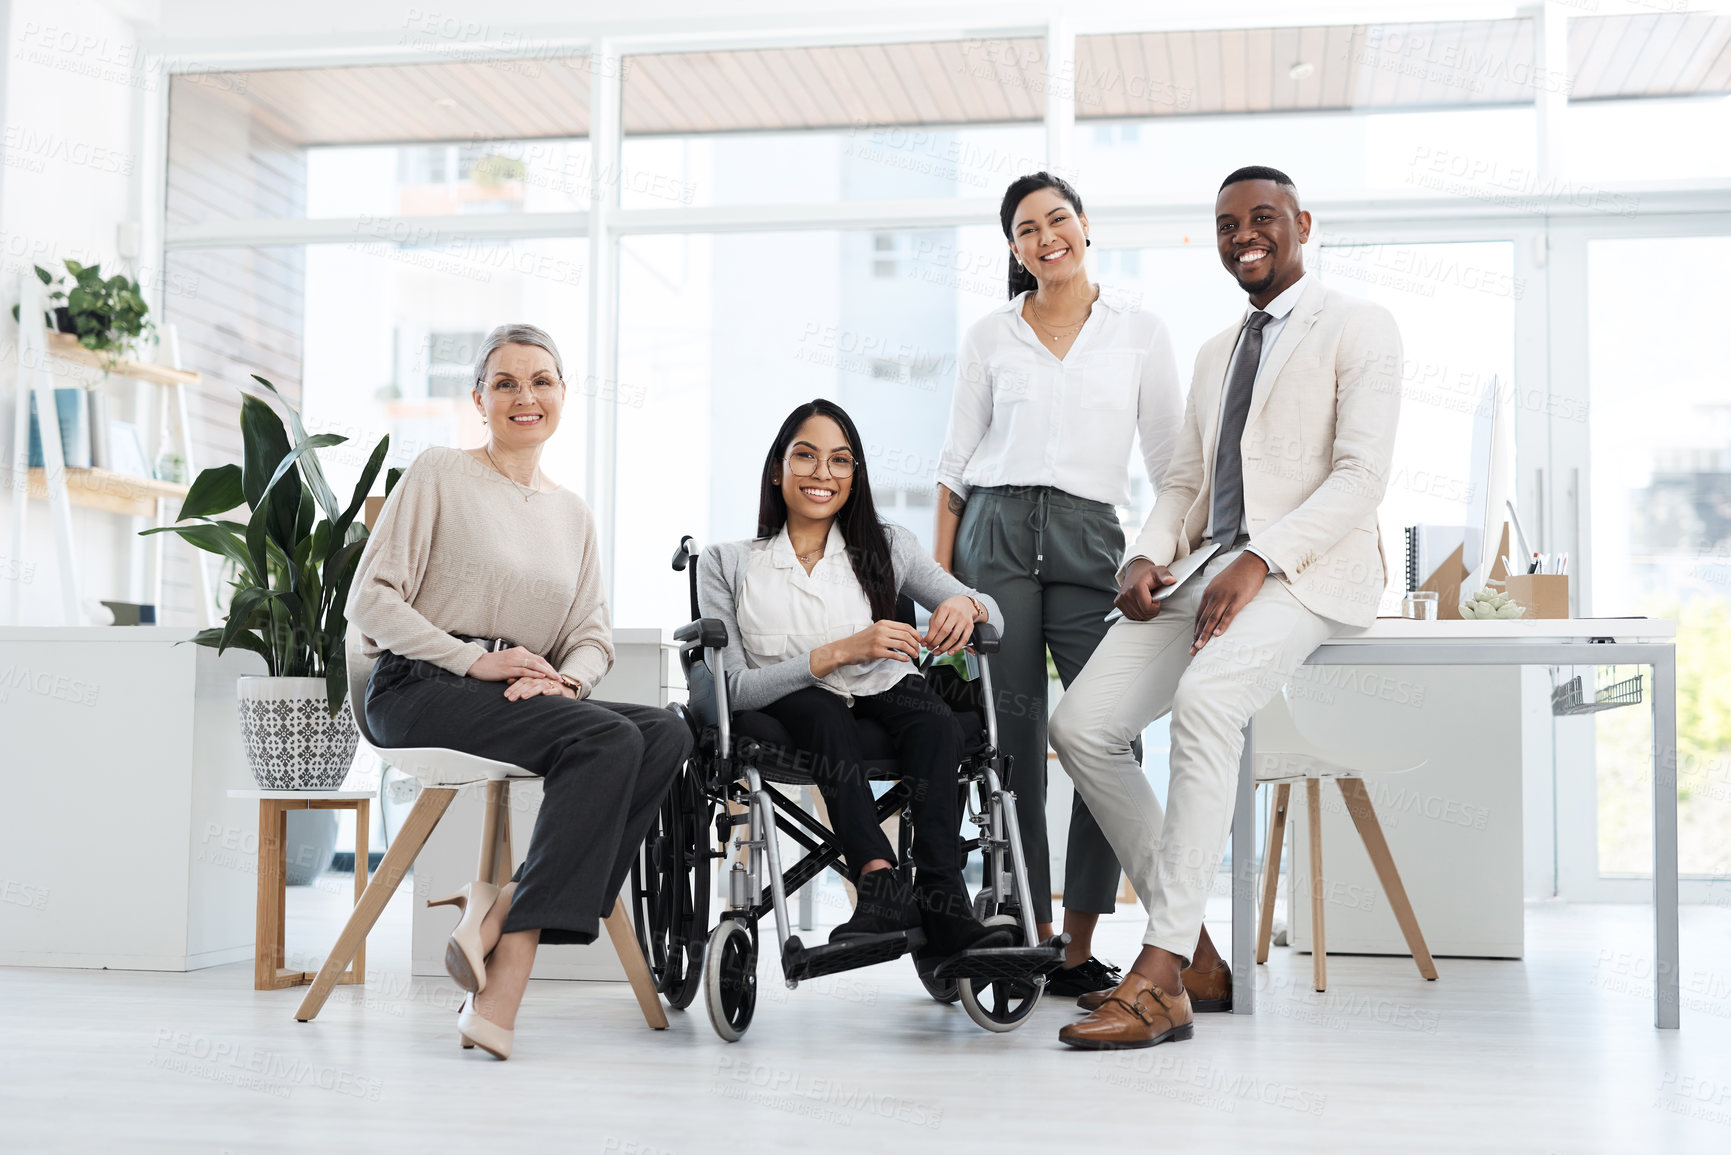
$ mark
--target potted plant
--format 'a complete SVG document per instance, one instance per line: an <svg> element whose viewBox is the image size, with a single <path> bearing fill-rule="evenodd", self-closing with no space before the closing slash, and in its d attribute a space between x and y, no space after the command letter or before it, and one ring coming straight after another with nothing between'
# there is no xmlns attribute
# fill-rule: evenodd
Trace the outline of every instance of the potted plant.
<svg viewBox="0 0 1731 1155"><path fill-rule="evenodd" d="M110 368L132 353L140 341L155 334L138 281L119 275L103 278L99 265L87 266L67 258L63 263L71 281L56 285L55 277L40 266L34 266L36 275L51 291L45 295L52 311L43 317L48 328L75 336L82 347L103 355ZM20 311L14 305L13 315L16 320Z"/></svg>
<svg viewBox="0 0 1731 1155"><path fill-rule="evenodd" d="M308 435L297 412L267 379L253 377L286 412L294 438L268 401L244 391L241 418L245 462L204 469L193 482L180 510L179 524L142 532L174 532L196 547L224 558L235 568L225 625L201 631L192 641L223 651L234 645L262 655L268 674L238 679L241 730L253 774L263 789L336 789L352 763L358 736L347 694L345 605L368 533L358 516L388 451L388 436L376 445L347 506L340 508L319 464L316 451L348 440L333 434ZM249 513L244 521L221 517L244 505Z"/></svg>

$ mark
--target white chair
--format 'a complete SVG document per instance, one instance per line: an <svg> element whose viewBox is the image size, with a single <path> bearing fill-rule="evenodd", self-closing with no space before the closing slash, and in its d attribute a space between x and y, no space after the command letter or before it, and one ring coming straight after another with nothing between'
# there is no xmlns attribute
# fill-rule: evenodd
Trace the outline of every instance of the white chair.
<svg viewBox="0 0 1731 1155"><path fill-rule="evenodd" d="M316 1016L459 790L484 783L485 800L479 861L475 877L502 885L510 880L512 862L508 793L511 781L539 779L522 767L444 748L386 748L371 734L364 716L365 691L374 663L360 652L359 631L351 628L347 640L347 667L351 703L362 747L376 754L381 761L415 777L422 786L416 801L294 1016L304 1023ZM669 1025L622 898L603 922L648 1024L652 1029L664 1029Z"/></svg>
<svg viewBox="0 0 1731 1155"><path fill-rule="evenodd" d="M1310 899L1315 990L1326 991L1326 959L1321 829L1322 780L1335 780L1422 977L1434 981L1438 974L1383 834L1361 775L1408 773L1427 764L1402 752L1397 741L1379 743L1374 729L1348 725L1329 726L1326 716L1306 717L1306 732L1301 730L1285 690L1255 717L1252 730L1255 744L1255 784L1276 786L1265 851L1256 962L1265 964L1269 951L1275 898L1292 783L1303 780L1307 785Z"/></svg>

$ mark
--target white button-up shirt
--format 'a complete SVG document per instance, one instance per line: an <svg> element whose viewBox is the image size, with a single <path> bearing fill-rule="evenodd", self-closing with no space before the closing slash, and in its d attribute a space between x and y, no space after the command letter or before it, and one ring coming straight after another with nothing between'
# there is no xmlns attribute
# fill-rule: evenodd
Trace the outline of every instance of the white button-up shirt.
<svg viewBox="0 0 1731 1155"><path fill-rule="evenodd" d="M816 648L860 632L874 623L870 603L854 572L839 525L832 522L823 554L808 574L795 555L786 527L764 548L751 552L736 611L740 640L750 668L763 668L803 656ZM883 693L918 669L912 663L886 658L862 665L844 665L820 679L820 684L847 699Z"/></svg>
<svg viewBox="0 0 1731 1155"><path fill-rule="evenodd" d="M1102 285L1098 301L1064 359L1055 356L1021 315L1026 292L993 310L970 328L961 351L946 437L935 479L964 500L974 486L1049 485L1078 497L1121 506L1130 503L1128 464L1134 439L1138 438L1150 481L1157 490L1175 445L1183 408L1173 350L1165 322L1134 299Z"/></svg>

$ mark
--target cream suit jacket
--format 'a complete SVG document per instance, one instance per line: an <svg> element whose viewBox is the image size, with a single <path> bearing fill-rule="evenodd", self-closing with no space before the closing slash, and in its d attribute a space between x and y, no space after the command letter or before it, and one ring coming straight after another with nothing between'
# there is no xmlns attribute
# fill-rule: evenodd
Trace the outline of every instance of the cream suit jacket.
<svg viewBox="0 0 1731 1155"><path fill-rule="evenodd" d="M1387 580L1376 514L1386 488L1399 414L1402 346L1393 315L1379 305L1332 290L1313 278L1291 313L1255 384L1241 444L1245 522L1252 545L1280 569L1295 598L1310 611L1350 626L1366 626L1374 619ZM1242 321L1207 341L1198 354L1179 438L1153 510L1127 556L1167 565L1196 549L1206 532L1222 392Z"/></svg>

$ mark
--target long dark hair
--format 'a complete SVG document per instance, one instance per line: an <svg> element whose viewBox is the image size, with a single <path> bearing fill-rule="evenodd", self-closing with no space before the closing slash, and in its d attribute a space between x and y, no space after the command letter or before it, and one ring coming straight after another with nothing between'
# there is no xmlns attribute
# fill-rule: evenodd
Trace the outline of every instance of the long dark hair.
<svg viewBox="0 0 1731 1155"><path fill-rule="evenodd" d="M874 621L895 619L897 594L887 534L875 511L861 438L853 421L841 407L821 397L795 408L783 423L765 459L762 473L757 535L760 540L778 534L787 523L787 505L780 485L774 479L800 427L813 416L825 416L835 421L846 438L856 464L849 495L836 517L848 548L853 571L867 597Z"/></svg>
<svg viewBox="0 0 1731 1155"><path fill-rule="evenodd" d="M1018 177L1006 190L1000 209L1001 226L1006 239L1013 243L1013 225L1015 212L1022 200L1039 189L1050 188L1067 201L1079 217L1085 212L1080 196L1071 185L1060 177L1044 171ZM1037 290L1038 282L1034 275L1021 266L1012 251L1008 259L1008 296L1012 299L1022 292Z"/></svg>

